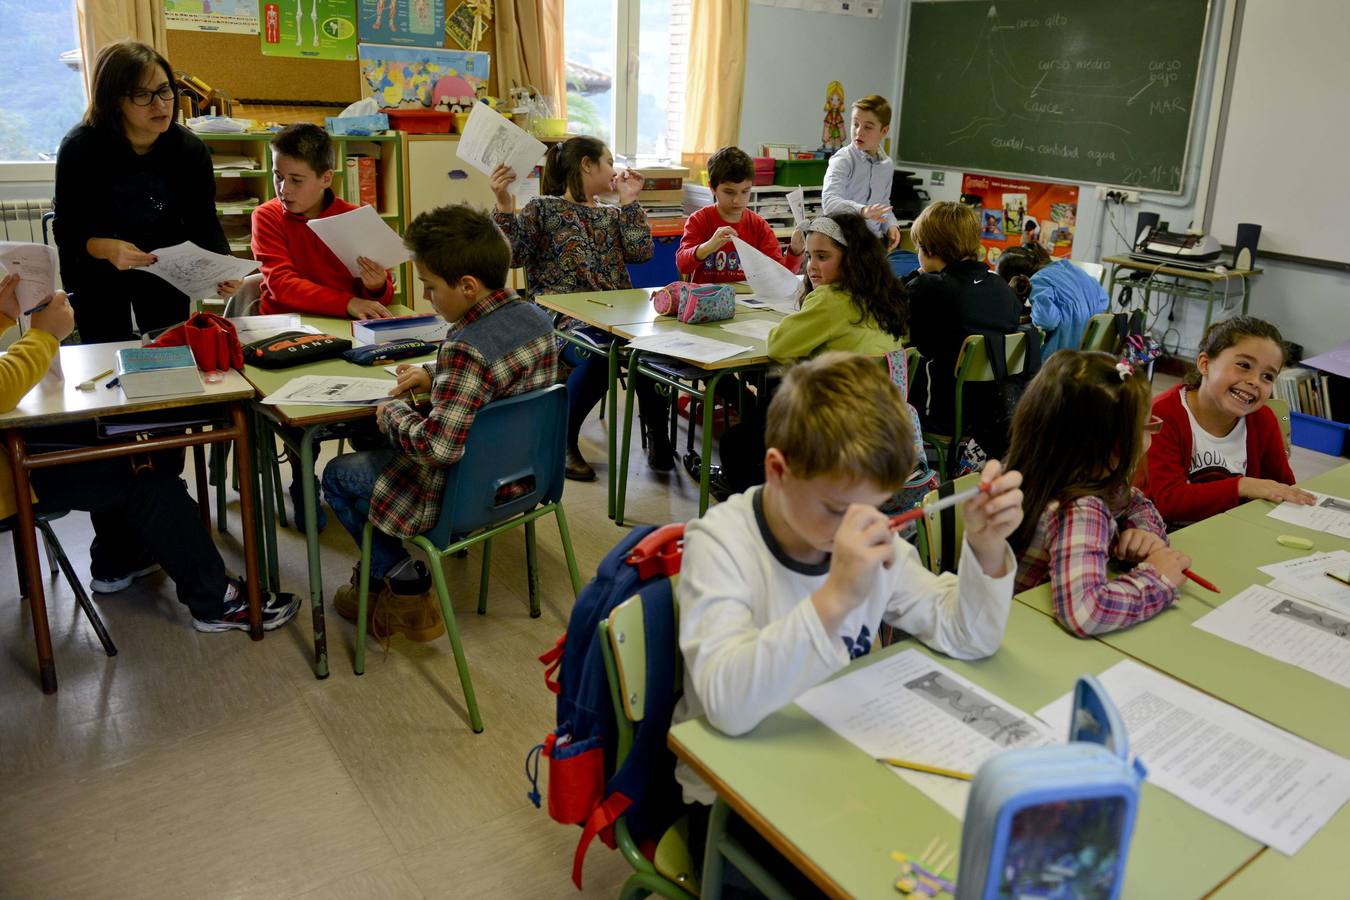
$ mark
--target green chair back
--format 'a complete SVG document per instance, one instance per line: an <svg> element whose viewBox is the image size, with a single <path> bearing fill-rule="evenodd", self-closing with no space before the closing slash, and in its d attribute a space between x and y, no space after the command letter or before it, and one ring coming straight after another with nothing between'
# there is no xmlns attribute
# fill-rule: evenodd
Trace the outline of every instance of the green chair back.
<svg viewBox="0 0 1350 900"><path fill-rule="evenodd" d="M925 512L918 522L919 530L917 545L924 562L933 573L940 574L943 568L942 516L954 516L953 547L947 551L951 558L950 562L953 571L959 559L959 551L964 535L963 520L960 505L935 512ZM979 481L981 473L971 473L955 480L952 492L959 492L975 486ZM939 499L940 492L936 490L928 493L923 500L924 507L928 507Z"/></svg>
<svg viewBox="0 0 1350 900"><path fill-rule="evenodd" d="M1290 407L1286 401L1272 396L1265 403L1276 416L1281 433L1286 457L1291 451L1291 426Z"/></svg>
<svg viewBox="0 0 1350 900"><path fill-rule="evenodd" d="M1091 317L1084 331L1079 347L1080 351L1091 351L1112 353L1116 352L1119 342L1114 315L1110 313L1100 313Z"/></svg>
<svg viewBox="0 0 1350 900"><path fill-rule="evenodd" d="M986 343L982 335L969 335L963 343L955 367L956 378L954 426L952 435L944 435L933 432L925 432L923 437L937 449L940 478L948 477L949 453L966 436L963 409L964 386L968 383L993 382L996 376L986 348ZM1005 335L1004 356L1009 376L1023 374L1026 366L1026 335L1020 331Z"/></svg>

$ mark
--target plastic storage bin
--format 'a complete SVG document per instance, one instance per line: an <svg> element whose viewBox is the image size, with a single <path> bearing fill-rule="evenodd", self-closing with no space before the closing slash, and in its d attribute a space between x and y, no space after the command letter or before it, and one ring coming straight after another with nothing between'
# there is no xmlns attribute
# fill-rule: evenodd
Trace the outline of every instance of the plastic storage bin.
<svg viewBox="0 0 1350 900"><path fill-rule="evenodd" d="M753 157L754 169L753 184L757 186L770 185L774 184L775 170L775 161L769 157Z"/></svg>
<svg viewBox="0 0 1350 900"><path fill-rule="evenodd" d="M1295 411L1291 413L1292 442L1299 447L1334 456L1345 456L1347 445L1347 436L1350 432L1350 425Z"/></svg>
<svg viewBox="0 0 1350 900"><path fill-rule="evenodd" d="M442 111L387 108L380 111L387 114L391 125L394 129L408 133L423 134L450 133L454 117L451 113Z"/></svg>
<svg viewBox="0 0 1350 900"><path fill-rule="evenodd" d="M808 160L775 160L773 183L786 186L819 186L823 184L829 161L825 159L812 159Z"/></svg>

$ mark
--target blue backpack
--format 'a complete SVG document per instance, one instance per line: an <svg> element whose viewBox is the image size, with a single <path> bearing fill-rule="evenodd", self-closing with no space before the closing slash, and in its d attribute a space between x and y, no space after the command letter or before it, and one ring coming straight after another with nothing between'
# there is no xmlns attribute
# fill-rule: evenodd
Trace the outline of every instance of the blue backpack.
<svg viewBox="0 0 1350 900"><path fill-rule="evenodd" d="M539 660L546 666L545 683L557 695L556 728L526 756L526 774L533 785L528 797L539 808L542 798L538 785L539 756L548 758L548 812L555 821L583 827L573 861L573 881L579 890L586 849L598 834L608 847L614 848L613 825L622 815L637 846L652 846L682 812L681 790L674 778L675 758L665 743L675 702L674 653L648 652L646 659L647 694L643 719L636 723L632 747L620 765L616 765L617 723L597 628L614 607L637 594L642 600L648 649L676 647L674 602L670 577L679 570L683 525L635 527L600 563L595 578L585 586L571 613L565 634Z"/></svg>

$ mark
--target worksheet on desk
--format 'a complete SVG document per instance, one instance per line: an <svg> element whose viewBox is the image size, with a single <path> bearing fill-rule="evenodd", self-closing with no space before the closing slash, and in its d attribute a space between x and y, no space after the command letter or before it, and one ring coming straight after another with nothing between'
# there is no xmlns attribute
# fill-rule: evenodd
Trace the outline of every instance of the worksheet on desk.
<svg viewBox="0 0 1350 900"><path fill-rule="evenodd" d="M1254 585L1231 598L1222 605L1193 623L1195 627L1274 659L1293 665L1350 689L1350 619L1276 590Z"/></svg>
<svg viewBox="0 0 1350 900"><path fill-rule="evenodd" d="M1341 550L1323 553L1317 553L1287 561L1259 567L1259 570L1273 579L1270 587L1300 599L1309 600L1338 613L1344 617L1350 617L1350 585L1331 577L1327 572L1350 570L1350 551Z"/></svg>
<svg viewBox="0 0 1350 900"><path fill-rule="evenodd" d="M1350 761L1132 660L1123 660L1097 676L1118 709L1128 731L1131 750L1148 766L1147 781L1254 839L1288 855L1293 855L1327 823L1350 797ZM1066 694L1037 713L1056 730L1068 730L1073 695ZM1343 715L1345 710L1327 709L1321 715ZM1289 696L1288 703L1300 703L1298 696Z"/></svg>
<svg viewBox="0 0 1350 900"><path fill-rule="evenodd" d="M796 699L800 707L873 758L889 757L973 774L984 761L1008 749L1050 745L1058 742L1051 730L1031 716L978 687L918 649L907 649L813 688ZM963 818L969 790L969 782L895 767L891 770L936 802L959 820ZM1067 726L1057 733L1067 734Z"/></svg>
<svg viewBox="0 0 1350 900"><path fill-rule="evenodd" d="M1332 495L1310 492L1316 497L1315 503L1311 506L1292 503L1287 501L1282 503L1269 512L1268 516L1307 528L1335 535L1342 538L1350 539L1350 500Z"/></svg>

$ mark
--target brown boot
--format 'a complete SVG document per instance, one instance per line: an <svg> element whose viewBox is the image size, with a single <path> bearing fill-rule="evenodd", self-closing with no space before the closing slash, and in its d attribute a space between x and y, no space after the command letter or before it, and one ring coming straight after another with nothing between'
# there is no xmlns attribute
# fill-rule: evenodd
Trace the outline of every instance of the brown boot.
<svg viewBox="0 0 1350 900"><path fill-rule="evenodd" d="M358 608L359 574L359 566L354 566L352 575L349 583L338 588L333 597L333 607L343 618L354 623L357 621ZM390 592L387 581L382 581L379 591L371 590L368 596L368 612L377 608L386 600Z"/></svg>
<svg viewBox="0 0 1350 900"><path fill-rule="evenodd" d="M394 633L401 633L409 640L417 642L430 642L444 634L445 628L438 601L431 590L402 595L391 590L382 594L382 600L373 606L370 621L371 634L382 640Z"/></svg>

